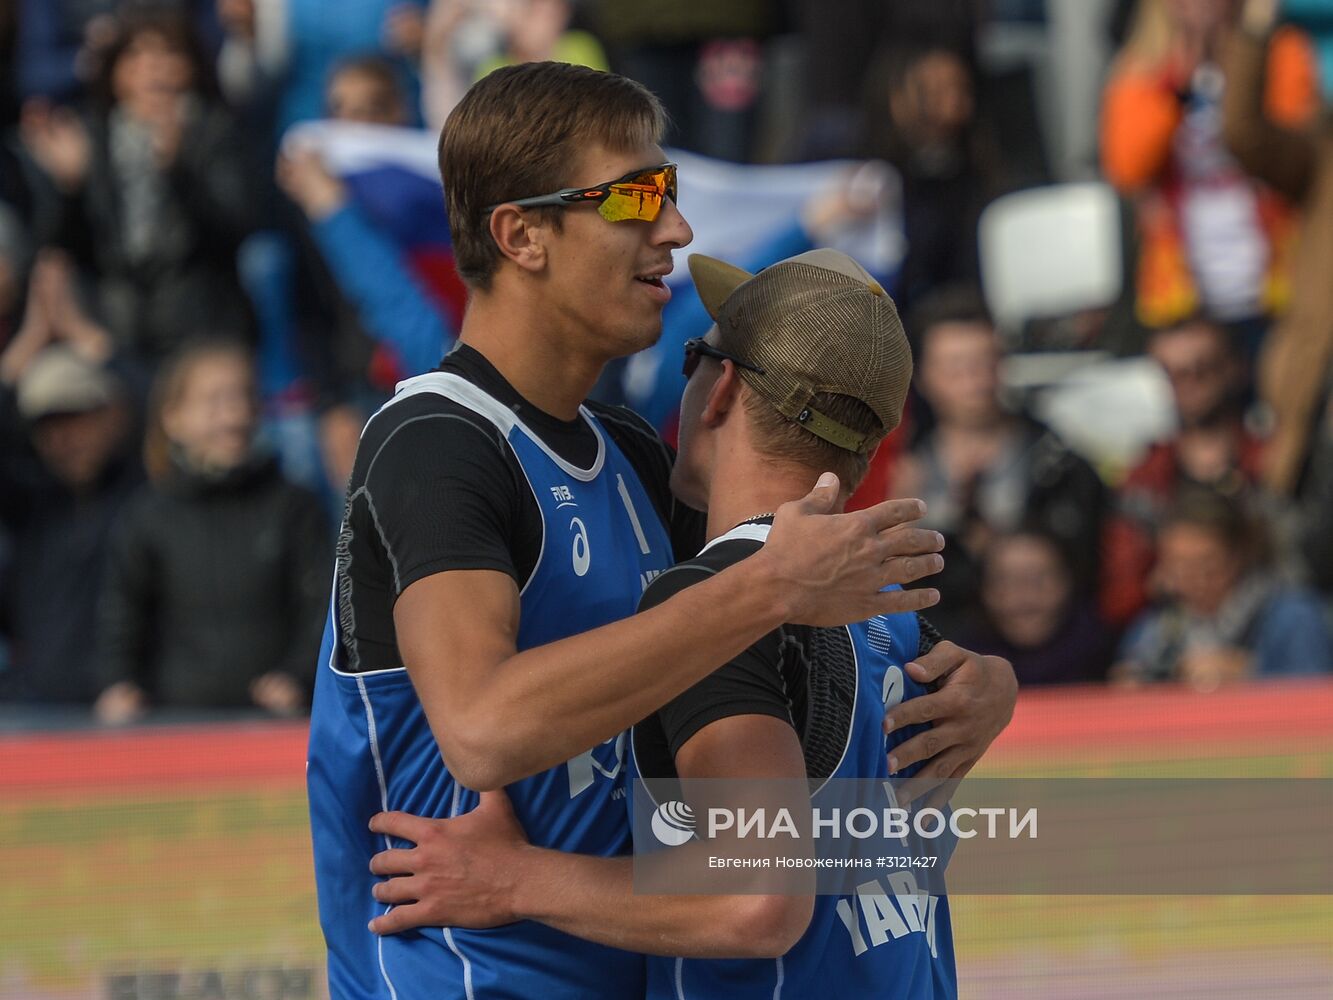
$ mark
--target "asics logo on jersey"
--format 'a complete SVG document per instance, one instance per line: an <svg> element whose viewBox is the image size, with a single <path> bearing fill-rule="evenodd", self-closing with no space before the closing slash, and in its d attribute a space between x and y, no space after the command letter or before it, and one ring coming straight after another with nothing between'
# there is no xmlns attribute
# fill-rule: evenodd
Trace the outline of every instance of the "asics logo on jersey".
<svg viewBox="0 0 1333 1000"><path fill-rule="evenodd" d="M678 847L689 841L694 835L696 821L693 811L686 803L673 800L662 804L654 811L651 821L651 828L656 838L665 846Z"/></svg>
<svg viewBox="0 0 1333 1000"><path fill-rule="evenodd" d="M586 526L580 518L572 517L569 527L575 532L572 545L572 564L575 575L579 577L585 576L589 569L591 560Z"/></svg>
<svg viewBox="0 0 1333 1000"><path fill-rule="evenodd" d="M905 689L905 681L901 667L894 665L888 668L885 674L882 692L883 702L886 708L896 706L903 701Z"/></svg>

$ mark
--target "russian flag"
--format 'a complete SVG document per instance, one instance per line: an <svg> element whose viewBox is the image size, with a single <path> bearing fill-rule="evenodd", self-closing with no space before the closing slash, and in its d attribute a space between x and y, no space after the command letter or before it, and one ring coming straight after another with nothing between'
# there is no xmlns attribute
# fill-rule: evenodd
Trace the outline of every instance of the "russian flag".
<svg viewBox="0 0 1333 1000"><path fill-rule="evenodd" d="M348 185L353 201L369 221L398 247L410 264L414 277L446 316L453 330L460 326L468 294L455 269L448 222L439 179L435 136L424 130L332 121L304 122L290 129L282 141L318 151L326 168Z"/></svg>

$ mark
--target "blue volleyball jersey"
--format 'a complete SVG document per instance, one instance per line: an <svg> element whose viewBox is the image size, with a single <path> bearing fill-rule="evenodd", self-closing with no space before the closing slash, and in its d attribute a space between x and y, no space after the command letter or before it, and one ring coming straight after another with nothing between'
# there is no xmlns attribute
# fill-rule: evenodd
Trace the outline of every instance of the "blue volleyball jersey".
<svg viewBox="0 0 1333 1000"><path fill-rule="evenodd" d="M530 921L482 931L430 927L381 939L366 929L368 920L388 910L372 898L371 855L395 844L369 833L367 822L379 810L400 810L427 817L453 817L472 810L479 799L448 773L405 668L349 672L339 635L340 602L335 588L316 680L307 771L320 918L328 947L330 992L333 998L516 1000L541 997L591 1000L642 996L644 985L642 956L586 942ZM598 456L591 469L577 469L552 452L510 409L458 375L435 371L404 382L387 409L419 393L439 393L490 420L514 452L543 516L543 542L537 564L521 591L520 650L545 644L631 616L647 582L673 562L669 538L634 469L590 412L581 412L598 437ZM630 849L625 806L624 733L556 767L506 787L517 816L534 845L603 857L624 854ZM464 606L440 612L467 614Z"/></svg>
<svg viewBox="0 0 1333 1000"><path fill-rule="evenodd" d="M910 869L881 872L870 868L853 895L816 895L811 925L794 947L782 958L729 960L648 957L648 997L654 1000L772 1000L828 997L840 1000L931 1000L958 996L947 897L921 894ZM833 779L888 779L887 751L929 727L914 725L885 736L881 727L887 708L927 692L902 667L918 655L921 628L915 613L879 616L843 629L818 631L838 633L854 664L855 691L850 720L839 725L840 744L822 756L838 762L826 776ZM714 547L713 568L746 557L768 536L769 524L745 524L712 542L699 557L703 561ZM636 748L631 757L631 782L643 765ZM834 667L813 657L808 668L810 672ZM910 777L920 764L899 771L899 777Z"/></svg>

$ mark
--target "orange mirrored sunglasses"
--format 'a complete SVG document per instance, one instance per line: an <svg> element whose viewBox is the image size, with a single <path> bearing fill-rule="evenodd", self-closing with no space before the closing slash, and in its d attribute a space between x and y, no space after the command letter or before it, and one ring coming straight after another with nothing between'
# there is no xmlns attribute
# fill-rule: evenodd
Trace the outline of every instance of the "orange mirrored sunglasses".
<svg viewBox="0 0 1333 1000"><path fill-rule="evenodd" d="M521 207L568 207L581 204L596 204L600 215L609 222L634 220L652 222L660 215L664 198L669 198L674 204L677 200L677 164L666 163L657 166L637 169L619 178L593 187L564 189L553 193L508 201L489 206L486 210L487 215L501 204L511 204Z"/></svg>

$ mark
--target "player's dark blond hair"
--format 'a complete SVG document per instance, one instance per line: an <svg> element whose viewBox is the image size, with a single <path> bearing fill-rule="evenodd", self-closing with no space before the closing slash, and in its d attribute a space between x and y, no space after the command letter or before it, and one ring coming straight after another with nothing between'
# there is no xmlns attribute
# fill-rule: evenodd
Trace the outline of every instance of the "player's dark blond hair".
<svg viewBox="0 0 1333 1000"><path fill-rule="evenodd" d="M776 462L800 467L816 473L835 472L845 490L852 491L861 483L868 471L871 455L886 434L883 426L868 405L843 394L821 393L814 395L808 406L853 431L872 436L864 453L848 451L815 435L796 422L787 418L755 391L744 393L744 408L754 434L756 447L767 457Z"/></svg>

